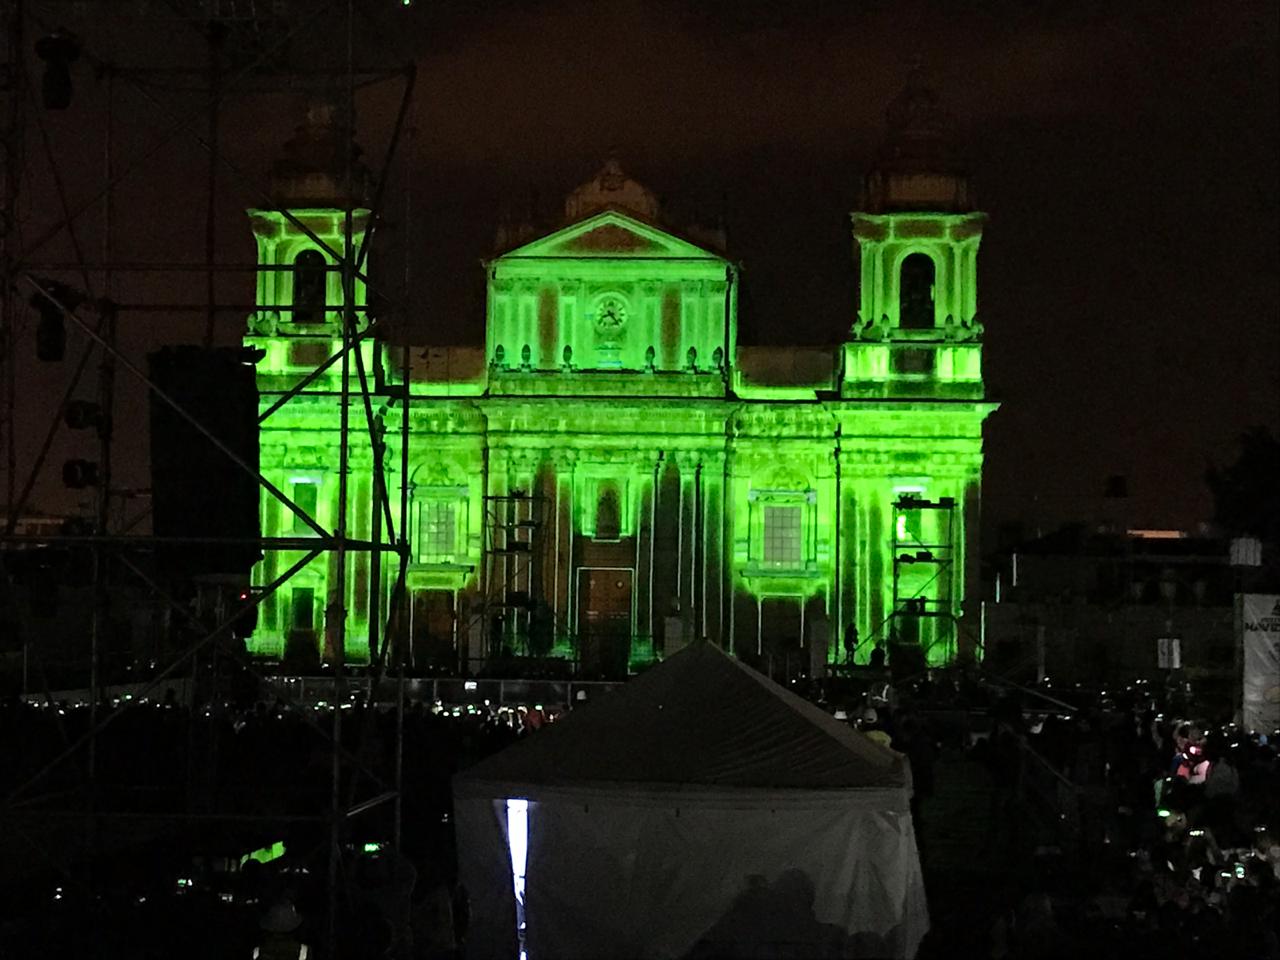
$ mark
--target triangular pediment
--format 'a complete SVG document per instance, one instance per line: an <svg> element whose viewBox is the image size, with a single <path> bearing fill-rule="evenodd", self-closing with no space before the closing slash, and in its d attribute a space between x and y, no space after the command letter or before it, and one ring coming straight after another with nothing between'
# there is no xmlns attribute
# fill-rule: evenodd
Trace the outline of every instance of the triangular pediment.
<svg viewBox="0 0 1280 960"><path fill-rule="evenodd" d="M680 258L698 260L723 261L724 257L617 210L606 210L567 226L549 235L525 244L501 256L501 260L532 258L580 258L584 257L654 259Z"/></svg>

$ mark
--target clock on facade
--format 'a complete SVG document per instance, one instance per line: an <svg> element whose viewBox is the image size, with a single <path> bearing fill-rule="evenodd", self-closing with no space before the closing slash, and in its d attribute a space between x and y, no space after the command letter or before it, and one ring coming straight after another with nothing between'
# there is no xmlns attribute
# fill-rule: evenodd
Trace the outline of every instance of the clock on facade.
<svg viewBox="0 0 1280 960"><path fill-rule="evenodd" d="M619 296L611 295L602 298L598 303L595 312L595 323L597 330L603 333L617 331L625 324L627 317L627 305Z"/></svg>

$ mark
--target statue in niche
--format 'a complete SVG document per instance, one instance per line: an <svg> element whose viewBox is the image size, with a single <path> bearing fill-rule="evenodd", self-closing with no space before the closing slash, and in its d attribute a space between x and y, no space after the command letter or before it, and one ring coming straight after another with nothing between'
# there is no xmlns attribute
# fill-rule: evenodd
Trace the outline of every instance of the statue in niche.
<svg viewBox="0 0 1280 960"><path fill-rule="evenodd" d="M617 483L610 481L599 483L597 490L596 530L594 539L604 541L617 541L621 534L621 499Z"/></svg>
<svg viewBox="0 0 1280 960"><path fill-rule="evenodd" d="M505 349L503 345L499 344L495 349L492 362L492 367L496 369L505 369Z"/></svg>
<svg viewBox="0 0 1280 960"><path fill-rule="evenodd" d="M957 320L949 314L944 322L944 338L950 341L961 342L977 341L981 339L983 331L983 326L976 316L969 320Z"/></svg>
<svg viewBox="0 0 1280 960"><path fill-rule="evenodd" d="M532 370L531 359L531 346L528 344L524 344L521 351L521 370L526 372Z"/></svg>
<svg viewBox="0 0 1280 960"><path fill-rule="evenodd" d="M856 324L852 332L853 339L871 342L880 342L886 339L890 325L888 314L883 314L879 321L872 319Z"/></svg>
<svg viewBox="0 0 1280 960"><path fill-rule="evenodd" d="M645 370L648 372L655 372L656 352L654 347L651 345L647 347L645 354Z"/></svg>
<svg viewBox="0 0 1280 960"><path fill-rule="evenodd" d="M257 311L248 316L248 334L254 336L272 336L276 335L280 319L278 311Z"/></svg>
<svg viewBox="0 0 1280 960"><path fill-rule="evenodd" d="M722 347L716 347L712 356L712 365L718 370L723 370L724 356L724 351Z"/></svg>
<svg viewBox="0 0 1280 960"><path fill-rule="evenodd" d="M698 355L696 347L690 346L686 355L686 369L692 372L697 372L697 361Z"/></svg>
<svg viewBox="0 0 1280 960"><path fill-rule="evenodd" d="M966 334L960 339L978 341L982 339L984 331L984 326L976 315L968 321L962 321L961 326Z"/></svg>
<svg viewBox="0 0 1280 960"><path fill-rule="evenodd" d="M571 345L565 345L562 354L562 368L566 371L572 370L573 366L573 350Z"/></svg>

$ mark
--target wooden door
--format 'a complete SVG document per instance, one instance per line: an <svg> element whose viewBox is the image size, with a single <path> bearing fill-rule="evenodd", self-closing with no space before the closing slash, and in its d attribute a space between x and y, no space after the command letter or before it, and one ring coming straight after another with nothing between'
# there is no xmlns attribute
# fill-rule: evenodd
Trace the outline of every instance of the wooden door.
<svg viewBox="0 0 1280 960"><path fill-rule="evenodd" d="M578 627L583 674L614 679L626 678L632 628L633 571L629 569L605 568L581 568L579 572Z"/></svg>

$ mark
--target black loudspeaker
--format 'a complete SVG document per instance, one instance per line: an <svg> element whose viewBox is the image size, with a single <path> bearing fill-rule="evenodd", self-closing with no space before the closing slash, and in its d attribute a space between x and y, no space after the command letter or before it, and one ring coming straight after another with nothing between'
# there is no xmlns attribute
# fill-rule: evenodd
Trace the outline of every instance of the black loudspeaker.
<svg viewBox="0 0 1280 960"><path fill-rule="evenodd" d="M153 391L150 402L153 531L157 537L225 538L255 541L261 538L258 480L235 462ZM149 373L154 384L256 473L259 468L258 394L255 365L262 353L244 348L209 348L182 346L165 348L149 356ZM215 574L247 574L262 555L257 542L234 544L193 543L163 547L160 553L170 571L180 576Z"/></svg>

